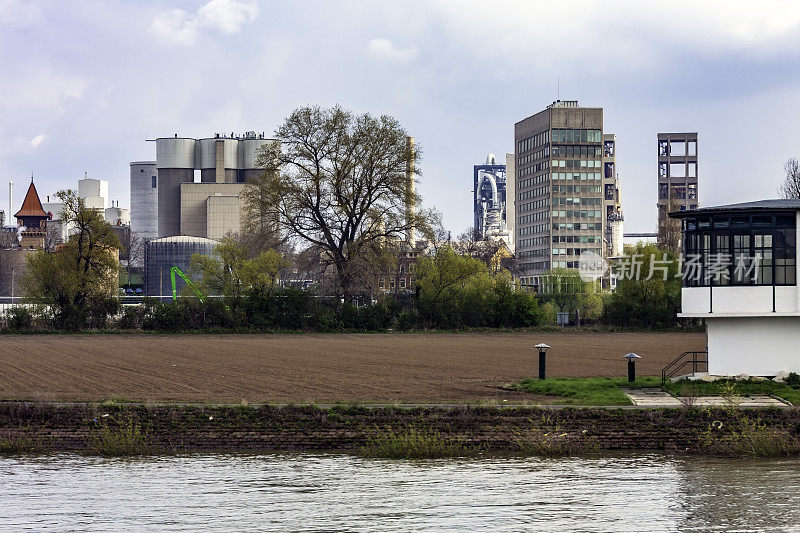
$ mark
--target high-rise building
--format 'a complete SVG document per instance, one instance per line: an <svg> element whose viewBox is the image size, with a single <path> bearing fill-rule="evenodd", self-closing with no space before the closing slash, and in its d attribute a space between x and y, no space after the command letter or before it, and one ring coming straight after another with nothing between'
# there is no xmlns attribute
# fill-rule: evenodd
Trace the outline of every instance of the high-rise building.
<svg viewBox="0 0 800 533"><path fill-rule="evenodd" d="M691 209L695 209L699 206L698 183L698 132L688 132L684 133L658 133L658 245L679 252L681 231L679 220L668 218L669 212Z"/></svg>
<svg viewBox="0 0 800 533"><path fill-rule="evenodd" d="M515 124L516 255L522 284L535 287L540 286L540 276L551 269L560 268L577 269L581 254L592 252L604 258L607 254L604 243L607 209L619 200L616 191L613 199L605 200L604 188L606 184L616 187L616 174L613 153L609 155L610 171L606 178L604 143L607 137L615 151L613 136L603 137L603 108L579 107L578 101L556 101L542 111Z"/></svg>
<svg viewBox="0 0 800 533"><path fill-rule="evenodd" d="M513 246L513 228L508 225L509 216L507 188L507 173L505 164L498 164L495 155L489 153L484 164L474 166L473 191L474 230L481 240L503 240L509 247ZM513 193L509 198L513 206ZM510 214L513 222L513 210Z"/></svg>

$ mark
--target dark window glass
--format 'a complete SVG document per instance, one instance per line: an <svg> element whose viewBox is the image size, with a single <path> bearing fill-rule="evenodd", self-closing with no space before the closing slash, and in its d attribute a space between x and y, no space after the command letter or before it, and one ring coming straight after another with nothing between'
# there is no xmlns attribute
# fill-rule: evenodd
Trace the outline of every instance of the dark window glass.
<svg viewBox="0 0 800 533"><path fill-rule="evenodd" d="M157 188L157 176L153 176L151 177L152 181L151 187L153 188Z"/></svg>
<svg viewBox="0 0 800 533"><path fill-rule="evenodd" d="M773 221L771 215L754 215L752 218L752 226L771 226Z"/></svg>
<svg viewBox="0 0 800 533"><path fill-rule="evenodd" d="M713 226L715 229L718 228L728 228L730 225L730 219L727 217L713 217Z"/></svg>
<svg viewBox="0 0 800 533"><path fill-rule="evenodd" d="M731 227L738 228L749 227L750 223L750 220L748 216L732 216L731 219Z"/></svg>

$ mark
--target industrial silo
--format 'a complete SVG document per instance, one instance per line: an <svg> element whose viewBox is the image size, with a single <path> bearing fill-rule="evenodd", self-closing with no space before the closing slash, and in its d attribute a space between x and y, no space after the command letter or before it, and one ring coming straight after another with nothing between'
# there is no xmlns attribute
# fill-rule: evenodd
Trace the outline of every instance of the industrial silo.
<svg viewBox="0 0 800 533"><path fill-rule="evenodd" d="M146 294L152 296L171 295L170 269L175 265L188 275L189 271L191 258L195 254L212 256L217 242L213 240L200 237L182 236L172 236L149 241L145 246L145 288ZM176 287L179 292L186 284L177 276L176 281Z"/></svg>
<svg viewBox="0 0 800 533"><path fill-rule="evenodd" d="M205 183L237 183L238 167L237 151L238 139L219 136L199 140L198 157L196 163L201 172L201 181Z"/></svg>
<svg viewBox="0 0 800 533"><path fill-rule="evenodd" d="M157 167L155 161L143 161L141 162L130 162L130 169L131 231L143 240L151 240L159 237L158 230L158 186Z"/></svg>
<svg viewBox="0 0 800 533"><path fill-rule="evenodd" d="M247 132L244 138L239 140L238 154L239 162L239 182L246 182L256 178L264 170L259 168L257 163L258 155L262 146L267 145L273 145L275 149L278 149L279 142L277 140L264 138L263 135L258 136L253 132Z"/></svg>
<svg viewBox="0 0 800 533"><path fill-rule="evenodd" d="M180 234L180 183L192 183L194 179L196 140L194 139L173 137L175 138L157 138L156 143L156 161L158 180L158 235L166 237Z"/></svg>

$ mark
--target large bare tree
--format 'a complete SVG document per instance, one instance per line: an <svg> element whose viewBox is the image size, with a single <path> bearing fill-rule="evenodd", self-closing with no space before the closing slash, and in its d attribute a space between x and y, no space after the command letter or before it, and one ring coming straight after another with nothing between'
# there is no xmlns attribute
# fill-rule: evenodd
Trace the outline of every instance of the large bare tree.
<svg viewBox="0 0 800 533"><path fill-rule="evenodd" d="M407 205L420 206L421 200L406 179L407 172L418 175L419 148L410 143L406 132L394 118L387 116L356 115L337 106L329 109L306 107L294 110L275 134L281 144L263 146L258 162L264 170L260 177L247 185L244 192L247 211L257 214L277 231L293 239L304 248L309 246L318 250L321 261L330 267L341 296L352 296L360 291L364 272L384 255L387 242L401 241L409 230L426 228L428 215L417 209L406 210Z"/></svg>
<svg viewBox="0 0 800 533"><path fill-rule="evenodd" d="M800 163L797 158L790 158L784 163L784 168L786 175L783 182L778 189L780 196L785 199L800 199Z"/></svg>

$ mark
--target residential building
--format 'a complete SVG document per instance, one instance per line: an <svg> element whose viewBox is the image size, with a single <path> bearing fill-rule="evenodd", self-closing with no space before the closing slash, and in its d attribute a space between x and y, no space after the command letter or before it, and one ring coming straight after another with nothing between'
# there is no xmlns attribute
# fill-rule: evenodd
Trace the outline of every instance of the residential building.
<svg viewBox="0 0 800 533"><path fill-rule="evenodd" d="M668 216L669 212L681 210L696 209L699 205L698 182L698 132L688 132L686 133L658 133L658 244L677 253L680 249L680 223Z"/></svg>
<svg viewBox="0 0 800 533"><path fill-rule="evenodd" d="M542 111L515 124L516 257L522 285L539 288L541 275L554 268L577 269L581 254L592 252L602 257L607 255L603 245L606 225L606 209L617 204L619 194L614 193L614 199L604 200L604 184L616 185L616 172L613 164L609 176L604 178L604 159L603 108L579 107L578 101L556 101Z"/></svg>
<svg viewBox="0 0 800 533"><path fill-rule="evenodd" d="M798 237L797 227L800 220L800 199L788 200L767 200L705 208L673 211L670 215L682 228L684 246L682 308L679 316L704 320L707 332L708 372L713 375L732 376L743 374L754 376L775 376L782 372L800 372L800 359L797 355L800 342L800 297L797 255Z"/></svg>

